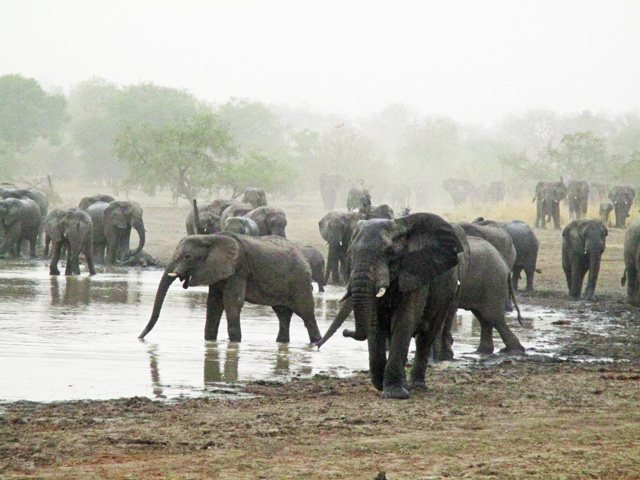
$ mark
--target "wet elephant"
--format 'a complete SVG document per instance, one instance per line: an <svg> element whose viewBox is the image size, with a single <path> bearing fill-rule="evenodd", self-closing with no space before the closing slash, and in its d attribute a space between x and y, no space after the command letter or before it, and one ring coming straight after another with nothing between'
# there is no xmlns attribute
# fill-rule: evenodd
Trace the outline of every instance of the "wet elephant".
<svg viewBox="0 0 640 480"><path fill-rule="evenodd" d="M615 219L616 219L615 228L625 228L626 220L629 216L629 212L636 196L636 191L634 187L627 185L619 185L614 187L613 187L609 193L609 198L614 207Z"/></svg>
<svg viewBox="0 0 640 480"><path fill-rule="evenodd" d="M208 210L200 211L196 199L193 199L193 209L188 215L185 221L186 230L188 235L201 234L211 234L220 232L222 230L221 225L221 220L220 216Z"/></svg>
<svg viewBox="0 0 640 480"><path fill-rule="evenodd" d="M563 230L562 255L562 265L565 275L570 296L575 299L580 299L584 278L589 271L588 283L584 293L585 298L590 301L594 300L594 296L603 252L606 247L606 238L608 234L608 230L602 221L598 219L582 219L573 221Z"/></svg>
<svg viewBox="0 0 640 480"><path fill-rule="evenodd" d="M627 287L627 299L630 304L636 306L640 306L640 220L634 220L625 233L624 247L623 249L625 268L623 276L621 280L621 285Z"/></svg>
<svg viewBox="0 0 640 480"><path fill-rule="evenodd" d="M30 245L29 253L31 258L35 258L37 241L41 228L42 220L41 211L37 203L29 198L19 198L9 197L0 201L0 253L7 252L16 258L20 256L22 243L26 240Z"/></svg>
<svg viewBox="0 0 640 480"><path fill-rule="evenodd" d="M144 338L151 330L158 320L167 291L175 279L179 278L185 288L192 286L208 286L205 332L205 340L216 340L222 313L226 314L229 339L236 342L241 341L240 312L245 301L256 304L272 306L279 320L278 342L288 342L290 322L293 313L302 318L312 343L321 340L315 317L310 268L302 253L294 244L279 236L252 237L227 233L212 234L185 236L179 243L160 280L151 317L139 338Z"/></svg>
<svg viewBox="0 0 640 480"><path fill-rule="evenodd" d="M324 284L343 284L347 279L348 272L347 255L347 251L351 237L355 231L359 217L358 213L354 212L343 213L335 212L328 212L319 222L319 230L322 237L328 244L328 255L325 273Z"/></svg>
<svg viewBox="0 0 640 480"><path fill-rule="evenodd" d="M558 182L540 182L536 185L534 201L536 202L536 215L535 228L545 228L547 222L553 220L554 228L560 230L560 202L567 197L567 189L562 179Z"/></svg>
<svg viewBox="0 0 640 480"><path fill-rule="evenodd" d="M243 203L251 204L254 209L263 206L267 206L267 200L266 193L263 189L257 188L252 188L250 187L246 189L243 199Z"/></svg>
<svg viewBox="0 0 640 480"><path fill-rule="evenodd" d="M89 206L97 202L102 202L109 203L116 200L113 196L105 194L97 194L90 196L84 197L80 200L79 204L79 208L86 211Z"/></svg>
<svg viewBox="0 0 640 480"><path fill-rule="evenodd" d="M318 286L319 292L324 292L325 259L321 252L316 248L310 245L303 245L299 247L310 266L312 274L312 279Z"/></svg>
<svg viewBox="0 0 640 480"><path fill-rule="evenodd" d="M261 236L268 235L274 235L284 237L286 238L286 232L287 220L285 212L282 209L268 206L263 206L250 211L243 215L247 218L251 219L258 225L259 231Z"/></svg>
<svg viewBox="0 0 640 480"><path fill-rule="evenodd" d="M79 257L81 253L85 256L90 275L95 275L95 269L93 261L93 226L91 218L87 212L79 208L69 208L71 209L51 211L45 220L45 233L52 243L52 250L50 264L50 275L60 275L57 265L64 247L66 248L67 256L65 275L80 275L80 266Z"/></svg>
<svg viewBox="0 0 640 480"><path fill-rule="evenodd" d="M587 214L589 194L589 184L585 181L572 180L567 183L567 196L569 207L569 211L571 220L583 218Z"/></svg>
<svg viewBox="0 0 640 480"><path fill-rule="evenodd" d="M256 222L249 218L243 217L230 217L225 220L224 227L223 231L253 236L260 236L260 231L258 226Z"/></svg>

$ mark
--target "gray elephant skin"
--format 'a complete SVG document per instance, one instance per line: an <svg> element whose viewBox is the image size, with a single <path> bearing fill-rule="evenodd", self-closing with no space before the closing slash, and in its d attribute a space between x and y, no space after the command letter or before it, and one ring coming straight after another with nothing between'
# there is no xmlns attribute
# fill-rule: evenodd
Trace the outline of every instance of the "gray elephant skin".
<svg viewBox="0 0 640 480"><path fill-rule="evenodd" d="M535 273L540 273L540 270L536 268L539 246L539 242L533 230L529 225L522 221L516 220L509 222L500 222L484 219L480 217L473 222L482 225L491 225L499 227L505 230L511 237L515 249L516 255L512 270L512 280L513 288L517 291L521 272L524 271L526 276L526 292L533 292L534 288L534 277Z"/></svg>
<svg viewBox="0 0 640 480"><path fill-rule="evenodd" d="M327 212L319 222L319 230L322 237L328 244L328 255L325 272L324 284L344 284L347 280L348 269L347 256L347 250L352 236L355 231L359 218L358 213L354 212L343 213L335 212Z"/></svg>
<svg viewBox="0 0 640 480"><path fill-rule="evenodd" d="M89 206L97 202L102 202L109 203L116 200L113 196L105 194L97 194L90 196L84 197L80 200L79 204L79 208L86 211Z"/></svg>
<svg viewBox="0 0 640 480"><path fill-rule="evenodd" d="M640 220L634 220L626 231L623 250L624 254L625 270L620 284L627 287L627 299L630 304L636 306L640 306L640 284L639 280L640 260Z"/></svg>
<svg viewBox="0 0 640 480"><path fill-rule="evenodd" d="M0 253L8 252L11 255L17 258L20 256L22 243L26 240L30 245L29 253L31 258L35 258L37 241L41 228L42 220L40 208L31 198L16 198L10 197L0 201Z"/></svg>
<svg viewBox="0 0 640 480"><path fill-rule="evenodd" d="M569 207L570 218L571 220L583 218L587 214L589 194L589 184L585 181L572 180L567 183L567 196Z"/></svg>
<svg viewBox="0 0 640 480"><path fill-rule="evenodd" d="M371 206L371 198L370 194L368 190L364 188L360 189L353 187L348 191L347 202L347 211L357 210L362 207Z"/></svg>
<svg viewBox="0 0 640 480"><path fill-rule="evenodd" d="M620 185L613 187L609 193L609 198L614 207L615 217L615 228L625 228L626 220L629 216L629 212L634 201L636 192L634 187L626 185Z"/></svg>
<svg viewBox="0 0 640 480"><path fill-rule="evenodd" d="M255 221L249 218L243 217L230 217L225 220L224 227L223 231L240 234L254 236L260 236L260 231L258 226Z"/></svg>
<svg viewBox="0 0 640 480"><path fill-rule="evenodd" d="M312 279L318 286L319 292L324 292L325 261L324 257L318 249L310 245L301 245L299 248L310 266L312 275Z"/></svg>
<svg viewBox="0 0 640 480"><path fill-rule="evenodd" d="M585 274L589 272L587 284L584 295L587 300L593 301L599 272L602 255L606 247L606 237L609 231L600 219L581 219L572 221L563 231L562 254L562 265L565 275L570 296L575 299L580 299Z"/></svg>
<svg viewBox="0 0 640 480"><path fill-rule="evenodd" d="M46 195L38 190L34 189L1 188L0 189L0 196L3 199L13 198L22 199L28 198L34 201L38 206L42 220L44 219L48 213L49 202Z"/></svg>
<svg viewBox="0 0 640 480"><path fill-rule="evenodd" d="M279 320L278 342L288 342L291 317L294 313L302 318L312 343L320 340L320 334L315 317L310 268L302 253L294 244L283 238L275 236L255 237L225 233L185 236L179 243L163 274L158 287L151 318L139 338L144 338L155 325L159 317L164 299L171 284L177 277L183 284L183 288L201 285L209 286L206 311L205 340L216 340L222 312L226 314L229 339L236 342L241 342L240 311L245 301L256 304L272 306Z"/></svg>
<svg viewBox="0 0 640 480"><path fill-rule="evenodd" d="M451 197L454 206L458 206L463 204L475 197L476 189L474 183L468 180L453 178L449 178L444 180L442 184L444 189L448 192Z"/></svg>
<svg viewBox="0 0 640 480"><path fill-rule="evenodd" d="M614 208L612 202L601 202L599 208L599 219L604 222L607 227L611 226L610 215Z"/></svg>
<svg viewBox="0 0 640 480"><path fill-rule="evenodd" d="M261 236L268 235L274 235L286 238L286 233L287 219L284 210L274 207L268 206L264 206L255 209L243 215L252 220L258 225L259 231Z"/></svg>
<svg viewBox="0 0 640 480"><path fill-rule="evenodd" d="M224 225L227 218L233 217L237 217L245 215L255 209L251 204L238 202L232 204L225 208L220 216L221 220L221 225ZM268 208L267 206L262 208Z"/></svg>
<svg viewBox="0 0 640 480"><path fill-rule="evenodd" d="M378 219L361 221L350 247L352 269L347 290L347 300L341 311L352 307L355 319L355 331L345 330L344 335L361 341L368 340L370 374L373 385L387 398L403 399L409 396L408 389L425 385L425 371L433 342L437 339L450 312L454 308L458 289L457 269L458 255L464 250L453 227L439 216L426 213L418 213L392 220ZM416 352L409 383L406 382L405 369L410 341L415 336ZM328 338L329 334L341 320L339 313L320 345ZM389 351L387 360L387 344Z"/></svg>
<svg viewBox="0 0 640 480"><path fill-rule="evenodd" d="M553 219L554 229L560 229L560 202L567 197L567 189L562 179L558 182L540 182L536 185L534 201L536 202L536 215L535 228L546 228L546 223Z"/></svg>
<svg viewBox="0 0 640 480"><path fill-rule="evenodd" d="M127 201L115 201L107 203L99 201L90 205L86 210L93 222L94 232L93 252L96 262L112 265L129 257L137 256L143 249L145 242L145 231L142 208L137 202ZM130 235L132 228L138 233L139 239L138 246L133 252L129 252Z"/></svg>
<svg viewBox="0 0 640 480"><path fill-rule="evenodd" d="M45 234L52 243L52 250L50 264L50 275L61 275L57 265L64 247L66 248L67 256L65 275L80 275L80 268L79 257L82 252L85 256L90 275L96 274L92 256L93 246L93 226L91 218L84 210L77 208L71 208L64 210L55 210L50 213L45 220Z"/></svg>
<svg viewBox="0 0 640 480"><path fill-rule="evenodd" d="M210 210L205 209L204 211L200 211L196 199L192 201L193 208L186 218L185 223L187 235L202 234L211 234L220 232L222 230L221 219L219 215L217 215Z"/></svg>
<svg viewBox="0 0 640 480"><path fill-rule="evenodd" d="M263 206L267 206L267 198L266 193L263 189L250 187L246 189L243 199L243 203L246 203L252 205L253 209Z"/></svg>

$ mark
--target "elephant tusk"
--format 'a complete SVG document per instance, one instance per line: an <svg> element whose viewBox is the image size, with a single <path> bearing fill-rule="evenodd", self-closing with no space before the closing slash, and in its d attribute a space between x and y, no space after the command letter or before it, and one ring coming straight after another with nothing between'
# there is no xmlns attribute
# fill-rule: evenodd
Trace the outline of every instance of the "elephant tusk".
<svg viewBox="0 0 640 480"><path fill-rule="evenodd" d="M178 277L178 274L174 272L166 274L170 277Z"/></svg>
<svg viewBox="0 0 640 480"><path fill-rule="evenodd" d="M385 295L386 291L386 288L382 286L376 295L377 298L379 298Z"/></svg>

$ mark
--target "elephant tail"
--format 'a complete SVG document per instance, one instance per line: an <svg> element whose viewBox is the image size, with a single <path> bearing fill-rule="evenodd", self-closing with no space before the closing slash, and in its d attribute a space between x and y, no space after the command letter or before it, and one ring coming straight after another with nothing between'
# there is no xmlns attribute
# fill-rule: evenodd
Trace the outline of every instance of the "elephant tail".
<svg viewBox="0 0 640 480"><path fill-rule="evenodd" d="M508 287L509 295L512 301L517 313L517 319L520 325L523 325L524 321L522 315L515 297L515 294L513 288L511 277L511 275L508 275L507 278Z"/></svg>
<svg viewBox="0 0 640 480"><path fill-rule="evenodd" d="M343 304L329 328L320 341L316 343L318 349L332 337L333 335L344 322L349 315L352 311L353 307L351 298L345 298Z"/></svg>
<svg viewBox="0 0 640 480"><path fill-rule="evenodd" d="M537 268L535 270L536 273L541 274L542 272L542 270Z"/></svg>

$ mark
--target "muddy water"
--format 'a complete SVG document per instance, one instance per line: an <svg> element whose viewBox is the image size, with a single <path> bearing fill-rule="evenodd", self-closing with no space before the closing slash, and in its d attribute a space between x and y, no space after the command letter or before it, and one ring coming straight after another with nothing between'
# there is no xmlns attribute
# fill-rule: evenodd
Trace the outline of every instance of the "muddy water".
<svg viewBox="0 0 640 480"><path fill-rule="evenodd" d="M291 327L291 344L275 343L278 326L277 319L271 308L246 304L241 315L243 342L237 343L226 342L226 324L223 318L220 330L221 342L207 342L203 340L206 288L182 289L177 283L170 289L158 323L143 341L136 339L148 320L161 272L156 270L122 269L101 270L95 277L51 277L44 262L5 263L0 272L0 401L26 400L41 401L80 399L105 399L134 396L169 398L207 394L242 394L241 383L248 380L279 380L323 374L345 376L368 367L367 342L356 342L337 333L320 351L309 345L307 332L299 318L294 316ZM526 327L520 327L512 317L509 322L527 349L553 354L555 327L552 323L562 317L559 313L529 310L525 307ZM464 311L455 321L454 334L456 359L469 361L478 358L473 352L478 343L480 330L477 321ZM344 292L342 288L330 287L324 294L315 292L317 318L320 330L325 331L339 308L338 301ZM504 346L496 336L496 350Z"/></svg>

